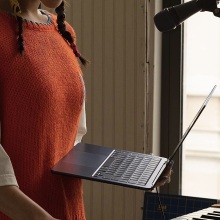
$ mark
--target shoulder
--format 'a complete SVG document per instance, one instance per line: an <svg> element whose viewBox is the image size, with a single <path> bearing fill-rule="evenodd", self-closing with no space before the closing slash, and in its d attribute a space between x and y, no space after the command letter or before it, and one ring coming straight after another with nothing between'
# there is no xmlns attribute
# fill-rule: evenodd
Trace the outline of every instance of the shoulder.
<svg viewBox="0 0 220 220"><path fill-rule="evenodd" d="M4 46L7 45L11 43L11 38L8 36L14 36L16 32L17 25L15 17L12 17L14 16L10 14L5 12L0 12L0 24L1 28L0 39L0 43L1 53L2 51L2 47L6 47Z"/></svg>
<svg viewBox="0 0 220 220"><path fill-rule="evenodd" d="M0 11L0 18L1 32L4 32L10 29L11 25L12 26L14 27L16 24L16 20L14 16L12 14L5 12Z"/></svg>

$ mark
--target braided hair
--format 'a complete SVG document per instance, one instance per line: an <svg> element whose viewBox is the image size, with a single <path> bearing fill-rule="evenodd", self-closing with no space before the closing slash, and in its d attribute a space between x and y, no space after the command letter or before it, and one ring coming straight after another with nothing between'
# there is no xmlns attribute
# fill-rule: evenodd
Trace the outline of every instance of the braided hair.
<svg viewBox="0 0 220 220"><path fill-rule="evenodd" d="M88 62L80 53L74 41L74 39L70 32L66 30L65 17L66 19L64 5L64 1L62 1L62 2L55 10L55 11L57 14L57 20L58 30L64 39L68 42L74 53L76 57L78 57L83 65L86 66Z"/></svg>
<svg viewBox="0 0 220 220"><path fill-rule="evenodd" d="M66 29L65 18L64 1L62 1L62 2L55 10L57 14L57 20L58 30L59 32L62 36L69 44L73 51L76 57L78 57L83 65L86 66L89 61L84 58L80 53L74 41L74 39L70 32L69 33ZM12 0L13 4L12 5L14 13L15 11L15 2L17 3L16 7L17 7L15 15L18 23L18 36L17 40L18 40L19 51L22 56L24 52L24 47L23 28L23 19L20 15L21 11L20 10L19 5L17 1Z"/></svg>
<svg viewBox="0 0 220 220"><path fill-rule="evenodd" d="M24 49L24 45L23 34L22 35L23 31L23 18L21 16L21 10L18 0L10 0L10 4L13 12L15 16L18 23L18 40L19 50L20 54L23 54Z"/></svg>
<svg viewBox="0 0 220 220"><path fill-rule="evenodd" d="M17 16L18 28L18 41L19 51L21 55L23 55L24 49L24 44L23 33L22 35L23 31L23 18L19 16Z"/></svg>

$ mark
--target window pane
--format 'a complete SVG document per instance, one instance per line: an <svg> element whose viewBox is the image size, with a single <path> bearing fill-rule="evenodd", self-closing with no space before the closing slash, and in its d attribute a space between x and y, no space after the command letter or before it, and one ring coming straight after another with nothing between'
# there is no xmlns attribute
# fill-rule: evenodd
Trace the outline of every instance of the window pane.
<svg viewBox="0 0 220 220"><path fill-rule="evenodd" d="M213 96L208 105L196 123L194 127L186 139L183 146L183 163L182 194L192 196L212 198L220 198L220 18L215 17L211 12L199 12L188 19L184 24L184 90L183 131L185 131L206 97L214 85L218 85L217 89L214 93Z"/></svg>

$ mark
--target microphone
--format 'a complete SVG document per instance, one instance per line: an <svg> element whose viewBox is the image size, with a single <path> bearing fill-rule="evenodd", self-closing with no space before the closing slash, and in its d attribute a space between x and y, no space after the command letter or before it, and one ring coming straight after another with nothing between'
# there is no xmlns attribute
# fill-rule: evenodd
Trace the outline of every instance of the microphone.
<svg viewBox="0 0 220 220"><path fill-rule="evenodd" d="M193 0L179 5L166 8L154 16L154 21L155 25L159 31L163 32L175 29L180 24L194 14L200 11L214 11L217 7L217 0Z"/></svg>

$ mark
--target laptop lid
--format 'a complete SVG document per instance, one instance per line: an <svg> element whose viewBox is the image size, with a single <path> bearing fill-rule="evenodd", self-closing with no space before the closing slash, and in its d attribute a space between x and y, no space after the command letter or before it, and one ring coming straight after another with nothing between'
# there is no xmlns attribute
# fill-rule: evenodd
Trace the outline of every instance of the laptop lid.
<svg viewBox="0 0 220 220"><path fill-rule="evenodd" d="M202 105L194 118L185 132L182 137L178 144L171 155L169 156L168 160L171 161L177 152L180 148L182 144L186 137L189 133L196 122L207 105L211 97L217 86L215 85L212 89L211 91L207 97Z"/></svg>

